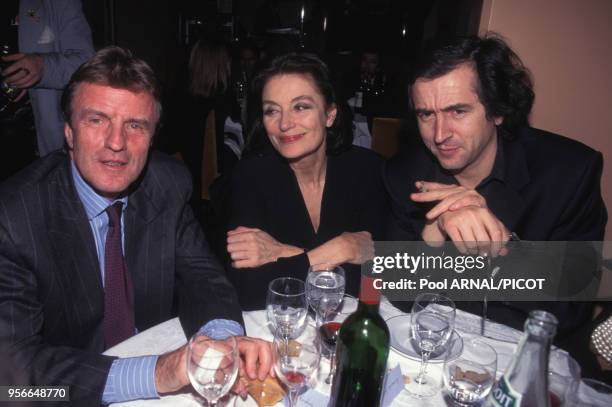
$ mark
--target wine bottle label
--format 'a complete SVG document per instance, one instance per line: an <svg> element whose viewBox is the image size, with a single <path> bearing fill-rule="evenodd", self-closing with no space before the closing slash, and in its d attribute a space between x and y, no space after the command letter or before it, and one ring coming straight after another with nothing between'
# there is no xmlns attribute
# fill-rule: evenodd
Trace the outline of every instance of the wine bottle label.
<svg viewBox="0 0 612 407"><path fill-rule="evenodd" d="M514 390L510 384L503 375L496 387L492 390L490 399L493 403L494 406L501 407L520 407L522 398L522 394Z"/></svg>

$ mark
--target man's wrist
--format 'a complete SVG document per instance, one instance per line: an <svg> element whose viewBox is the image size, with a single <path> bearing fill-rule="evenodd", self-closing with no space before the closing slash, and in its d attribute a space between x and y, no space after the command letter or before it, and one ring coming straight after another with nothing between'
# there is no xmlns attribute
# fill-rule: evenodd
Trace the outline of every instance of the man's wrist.
<svg viewBox="0 0 612 407"><path fill-rule="evenodd" d="M160 356L157 360L154 371L154 379L156 391L161 394L177 391L189 383L186 368L187 361L186 357L187 345L186 345L172 352Z"/></svg>
<svg viewBox="0 0 612 407"><path fill-rule="evenodd" d="M421 233L421 236L424 242L444 242L446 238L445 234L444 234L439 225L437 220L426 223Z"/></svg>
<svg viewBox="0 0 612 407"><path fill-rule="evenodd" d="M114 361L109 372L103 393L102 400L103 404L107 404L127 401L137 399L155 398L158 397L155 380L155 370L158 359L156 355L131 358L121 358Z"/></svg>
<svg viewBox="0 0 612 407"><path fill-rule="evenodd" d="M230 336L240 336L244 335L244 330L242 326L237 322L232 320L224 319L216 319L210 321L200 328L199 332L213 339L224 339Z"/></svg>

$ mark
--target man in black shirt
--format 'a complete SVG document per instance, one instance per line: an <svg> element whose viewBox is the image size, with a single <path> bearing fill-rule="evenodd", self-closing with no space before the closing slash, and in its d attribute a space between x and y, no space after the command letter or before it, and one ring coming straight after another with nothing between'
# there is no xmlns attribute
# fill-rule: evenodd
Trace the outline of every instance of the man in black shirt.
<svg viewBox="0 0 612 407"><path fill-rule="evenodd" d="M507 251L504 246L512 235L531 241L602 241L608 215L599 190L603 161L600 153L577 141L529 127L528 120L534 97L530 76L518 57L503 41L497 38L468 37L459 39L429 51L418 67L411 86L411 104L416 115L422 142L387 163L384 173L386 188L390 193L393 209L387 232L387 240L453 241L460 251L476 251L494 256ZM560 319L559 338L574 331L591 317L591 304L561 303L518 303L490 304L488 317L520 329L528 311L534 307L551 310Z"/></svg>
<svg viewBox="0 0 612 407"><path fill-rule="evenodd" d="M507 242L513 232L523 240L546 241L597 241L603 239L608 216L599 190L603 159L600 153L577 141L528 127L528 117L534 100L531 79L516 54L500 39L471 37L457 40L449 45L432 50L422 62L411 85L411 99L423 143L387 163L384 180L394 202L393 220L389 226L388 240L451 240L459 246L490 252L503 250L491 242Z"/></svg>

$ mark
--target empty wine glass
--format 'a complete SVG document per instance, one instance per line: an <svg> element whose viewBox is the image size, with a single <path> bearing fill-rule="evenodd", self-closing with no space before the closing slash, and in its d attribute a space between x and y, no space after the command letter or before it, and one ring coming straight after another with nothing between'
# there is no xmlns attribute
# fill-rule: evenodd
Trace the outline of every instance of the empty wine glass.
<svg viewBox="0 0 612 407"><path fill-rule="evenodd" d="M345 272L343 268L339 266L320 265L311 267L308 274L306 282L306 294L308 303L313 309L318 317L324 317L330 312L334 311L341 304L345 289Z"/></svg>
<svg viewBox="0 0 612 407"><path fill-rule="evenodd" d="M443 369L443 377L445 385L449 395L457 406L470 406L479 403L487 397L495 381L497 365L497 353L490 345L479 339L475 339L468 341L464 341L462 353L457 359L445 361Z"/></svg>
<svg viewBox="0 0 612 407"><path fill-rule="evenodd" d="M548 378L550 402L551 407L559 406L567 404L567 399L569 394L576 394L581 376L581 368L577 361L564 351L557 350L550 352L548 368Z"/></svg>
<svg viewBox="0 0 612 407"><path fill-rule="evenodd" d="M439 389L439 383L427 374L427 365L432 354L445 350L453 333L456 308L454 302L442 295L425 293L418 295L412 307L411 322L411 328L413 339L421 354L421 361L418 375L406 387L407 391L417 398L424 398L433 396Z"/></svg>
<svg viewBox="0 0 612 407"><path fill-rule="evenodd" d="M348 316L356 311L358 303L353 296L345 295L339 307L335 310L327 313L323 316L317 315L317 325L322 345L322 351L326 352L329 357L330 363L330 369L324 383L330 384L335 370L335 356L337 336L341 325Z"/></svg>
<svg viewBox="0 0 612 407"><path fill-rule="evenodd" d="M609 407L612 403L612 386L596 380L587 378L580 381L578 383L576 391L569 394L565 405L573 407Z"/></svg>
<svg viewBox="0 0 612 407"><path fill-rule="evenodd" d="M190 340L188 345L187 364L188 376L193 387L203 398L200 402L205 401L211 406L215 406L220 398L227 394L236 380L239 367L239 358L236 340L232 335L223 340L216 340L209 338L201 333L197 333Z"/></svg>
<svg viewBox="0 0 612 407"><path fill-rule="evenodd" d="M286 339L298 334L304 325L307 314L307 305L305 293L305 286L303 281L295 278L287 277L281 277L270 282L268 290L266 307L268 320L274 334L280 327L280 331Z"/></svg>
<svg viewBox="0 0 612 407"><path fill-rule="evenodd" d="M289 391L289 401L291 407L296 406L300 391L306 387L315 374L319 366L321 354L320 346L317 336L316 327L311 324L306 324L305 328L294 338L287 341L281 327L278 328L274 339L274 367L276 374L279 378L287 387Z"/></svg>

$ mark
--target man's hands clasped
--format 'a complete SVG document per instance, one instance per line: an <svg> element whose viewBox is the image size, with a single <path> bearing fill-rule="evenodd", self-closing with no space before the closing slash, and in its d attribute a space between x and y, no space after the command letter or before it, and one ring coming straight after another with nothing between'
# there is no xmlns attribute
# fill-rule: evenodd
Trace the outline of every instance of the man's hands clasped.
<svg viewBox="0 0 612 407"><path fill-rule="evenodd" d="M509 240L510 232L502 222L488 209L486 201L477 191L457 185L450 185L431 182L419 181L415 184L419 192L411 193L410 197L414 202L429 203L435 203L434 207L426 213L426 225L423 230L422 239L428 242L441 242L448 238L453 241L460 252L478 253L494 256L506 254L505 244Z"/></svg>

